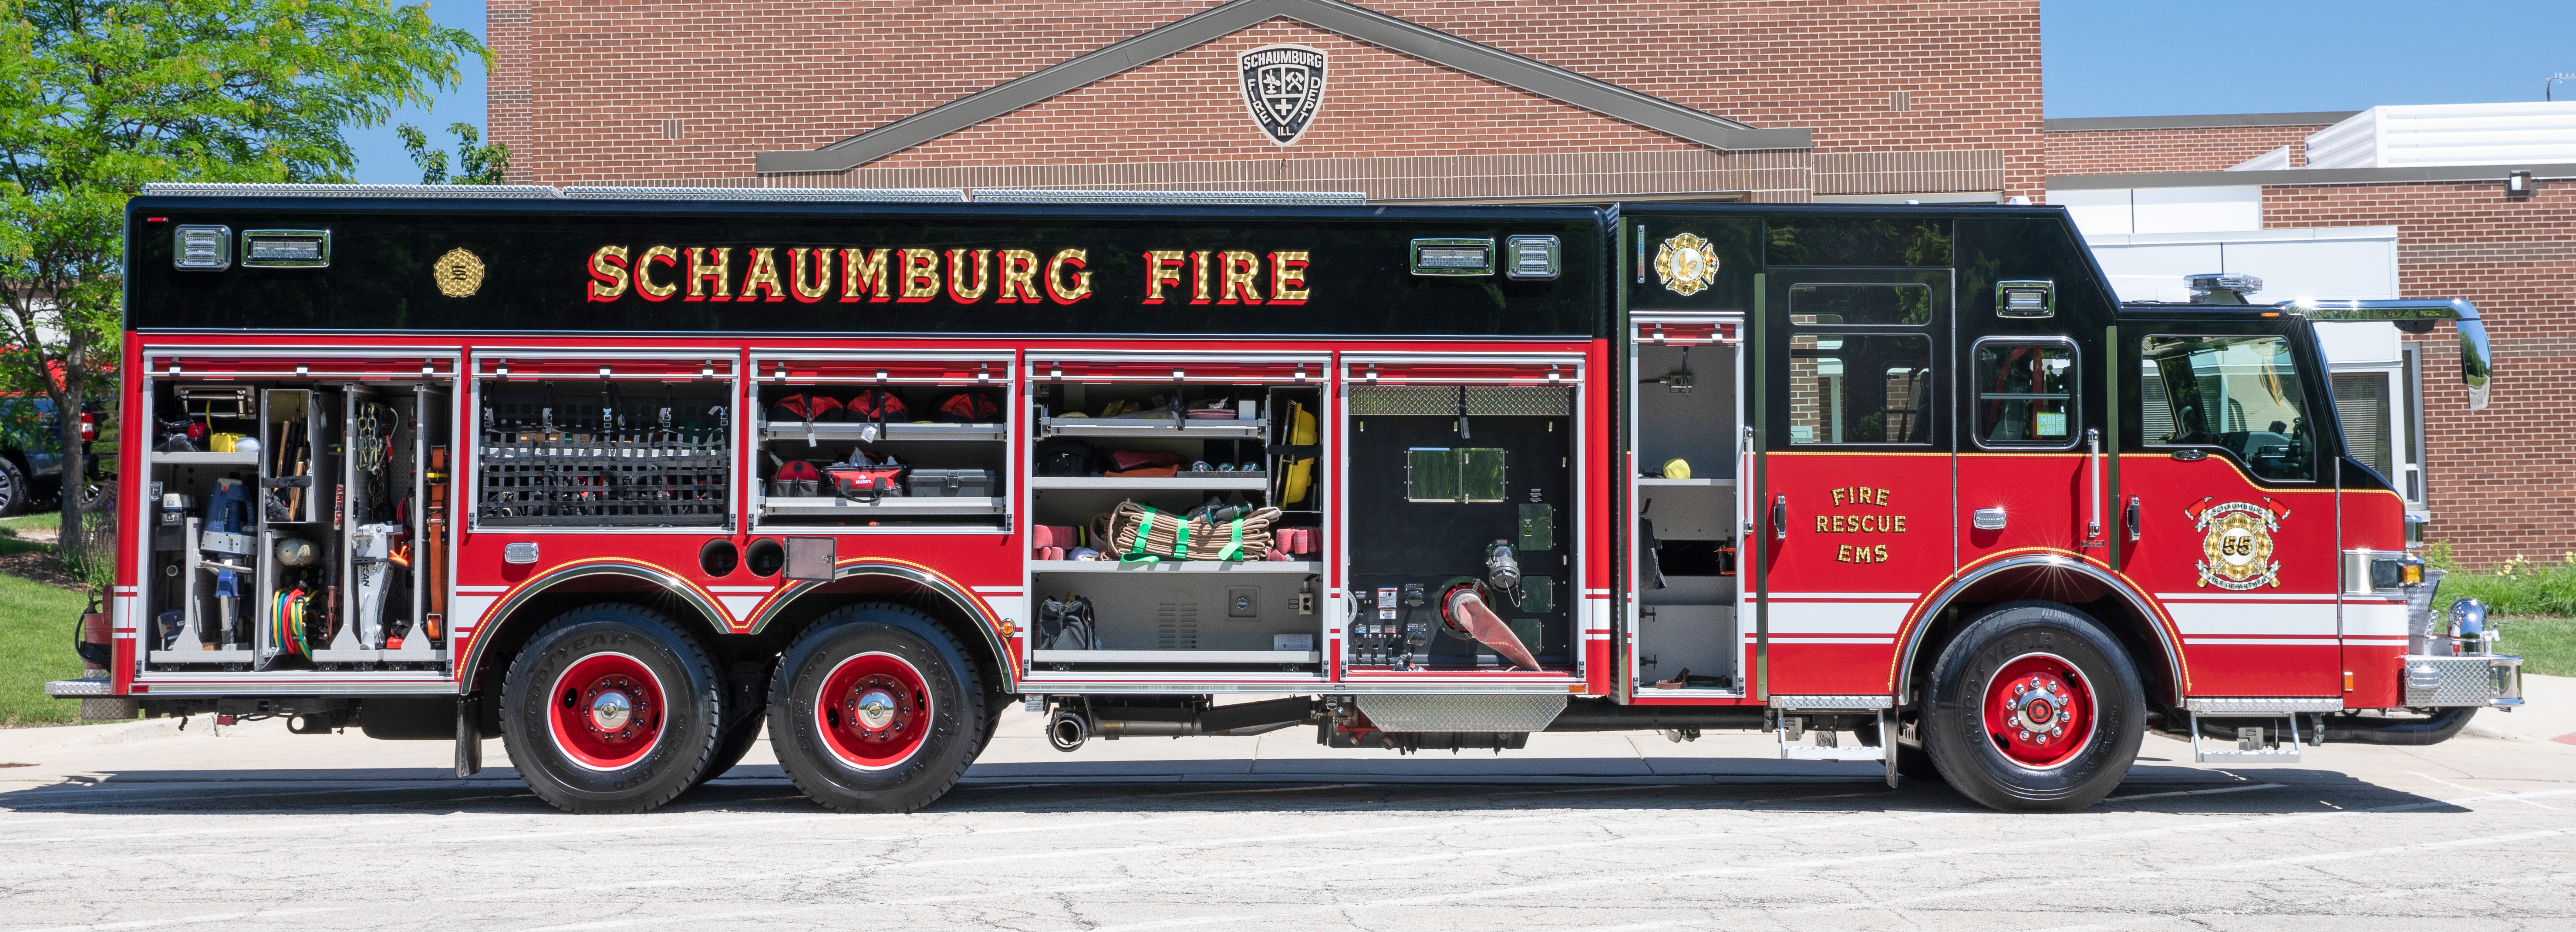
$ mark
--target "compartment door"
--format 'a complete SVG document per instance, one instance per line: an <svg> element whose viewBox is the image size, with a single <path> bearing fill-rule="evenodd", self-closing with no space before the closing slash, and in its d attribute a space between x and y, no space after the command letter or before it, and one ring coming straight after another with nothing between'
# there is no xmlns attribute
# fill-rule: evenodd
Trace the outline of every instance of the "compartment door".
<svg viewBox="0 0 2576 932"><path fill-rule="evenodd" d="M1948 269L1773 268L1759 290L1760 416L1755 521L1756 642L1750 659L1755 696L1887 694L1896 636L1914 604L1950 574L1956 561L1951 516L1956 471L1945 361L1952 358L1952 274Z"/></svg>
<svg viewBox="0 0 2576 932"><path fill-rule="evenodd" d="M1633 316L1626 351L1635 385L1622 394L1625 418L1623 548L1626 599L1619 605L1617 646L1626 671L1612 686L1623 698L1672 698L1740 695L1744 687L1741 653L1747 615L1742 612L1741 527L1749 462L1743 433L1742 314L1668 312Z"/></svg>

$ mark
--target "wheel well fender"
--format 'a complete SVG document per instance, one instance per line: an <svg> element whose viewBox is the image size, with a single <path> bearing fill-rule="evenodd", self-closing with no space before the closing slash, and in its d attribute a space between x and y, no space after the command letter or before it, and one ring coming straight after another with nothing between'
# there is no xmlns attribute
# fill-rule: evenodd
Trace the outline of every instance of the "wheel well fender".
<svg viewBox="0 0 2576 932"><path fill-rule="evenodd" d="M632 602L679 620L712 649L725 629L723 609L707 594L674 574L645 564L605 559L564 566L530 578L502 597L478 624L459 677L459 693L471 693L484 688L545 622L582 605L603 602ZM699 624L687 627L686 620L695 618Z"/></svg>
<svg viewBox="0 0 2576 932"><path fill-rule="evenodd" d="M914 608L955 633L969 652L992 672L996 693L1015 694L1020 671L999 630L1011 611L973 593L972 589L925 567L899 561L862 559L839 563L832 582L796 581L778 591L754 610L750 634L765 644L786 645L802 630L834 609L863 602L893 602Z"/></svg>
<svg viewBox="0 0 2576 932"><path fill-rule="evenodd" d="M1900 635L1893 672L1893 693L1900 704L1928 677L1929 669L1952 638L1986 605L2033 599L2064 604L2099 620L2131 655L2152 701L2177 706L2188 683L2188 669L2173 625L2150 598L2123 579L2098 566L2068 554L2044 553L2008 556L1970 567L1933 594Z"/></svg>

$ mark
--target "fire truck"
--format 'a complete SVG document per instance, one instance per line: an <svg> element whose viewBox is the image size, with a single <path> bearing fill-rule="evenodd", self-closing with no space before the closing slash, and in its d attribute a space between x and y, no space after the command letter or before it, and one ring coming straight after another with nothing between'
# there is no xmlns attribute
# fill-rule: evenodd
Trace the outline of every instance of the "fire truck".
<svg viewBox="0 0 2576 932"><path fill-rule="evenodd" d="M2362 319L2457 333L2471 407L2484 406L2492 357L2476 309L2462 301L2246 303L2220 281L2194 304L2119 304L2062 208L1637 202L1600 206L1401 206L1324 193L154 185L128 206L119 572L86 678L49 687L98 715L286 716L292 731L454 742L460 776L495 736L534 793L571 812L643 812L729 770L765 732L785 773L818 804L844 811L915 811L960 780L1012 703L1044 714L1050 742L1312 730L1320 744L1361 753L1520 749L1538 731L1766 732L1787 760L1883 762L2001 810L2081 809L2119 783L2150 729L2191 742L2202 761L2288 762L2321 740L2436 743L2482 708L2519 703L2518 658L2495 656L2474 612L2437 619L2403 504L2386 477L2346 454L2312 324Z"/></svg>

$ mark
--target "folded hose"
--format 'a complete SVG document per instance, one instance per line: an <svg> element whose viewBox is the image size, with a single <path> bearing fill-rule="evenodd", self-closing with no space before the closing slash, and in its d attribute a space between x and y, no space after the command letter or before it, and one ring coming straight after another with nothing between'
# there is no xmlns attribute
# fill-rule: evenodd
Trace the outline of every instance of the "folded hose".
<svg viewBox="0 0 2576 932"><path fill-rule="evenodd" d="M1283 512L1278 508L1245 509L1222 521L1213 516L1196 518L1165 512L1132 501L1119 504L1109 515L1108 554L1123 560L1148 561L1166 559L1235 561L1263 559L1275 544L1271 528ZM1216 513L1221 516L1234 508Z"/></svg>

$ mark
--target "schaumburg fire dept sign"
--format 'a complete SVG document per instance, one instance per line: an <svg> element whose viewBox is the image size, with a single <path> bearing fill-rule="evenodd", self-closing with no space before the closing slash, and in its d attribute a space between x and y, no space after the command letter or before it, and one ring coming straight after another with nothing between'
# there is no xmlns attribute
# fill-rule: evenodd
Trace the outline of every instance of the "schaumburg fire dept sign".
<svg viewBox="0 0 2576 932"><path fill-rule="evenodd" d="M1297 45L1273 45L1240 53L1238 61L1244 95L1254 121L1272 141L1282 146L1294 143L1307 129L1321 104L1327 56L1319 50Z"/></svg>

